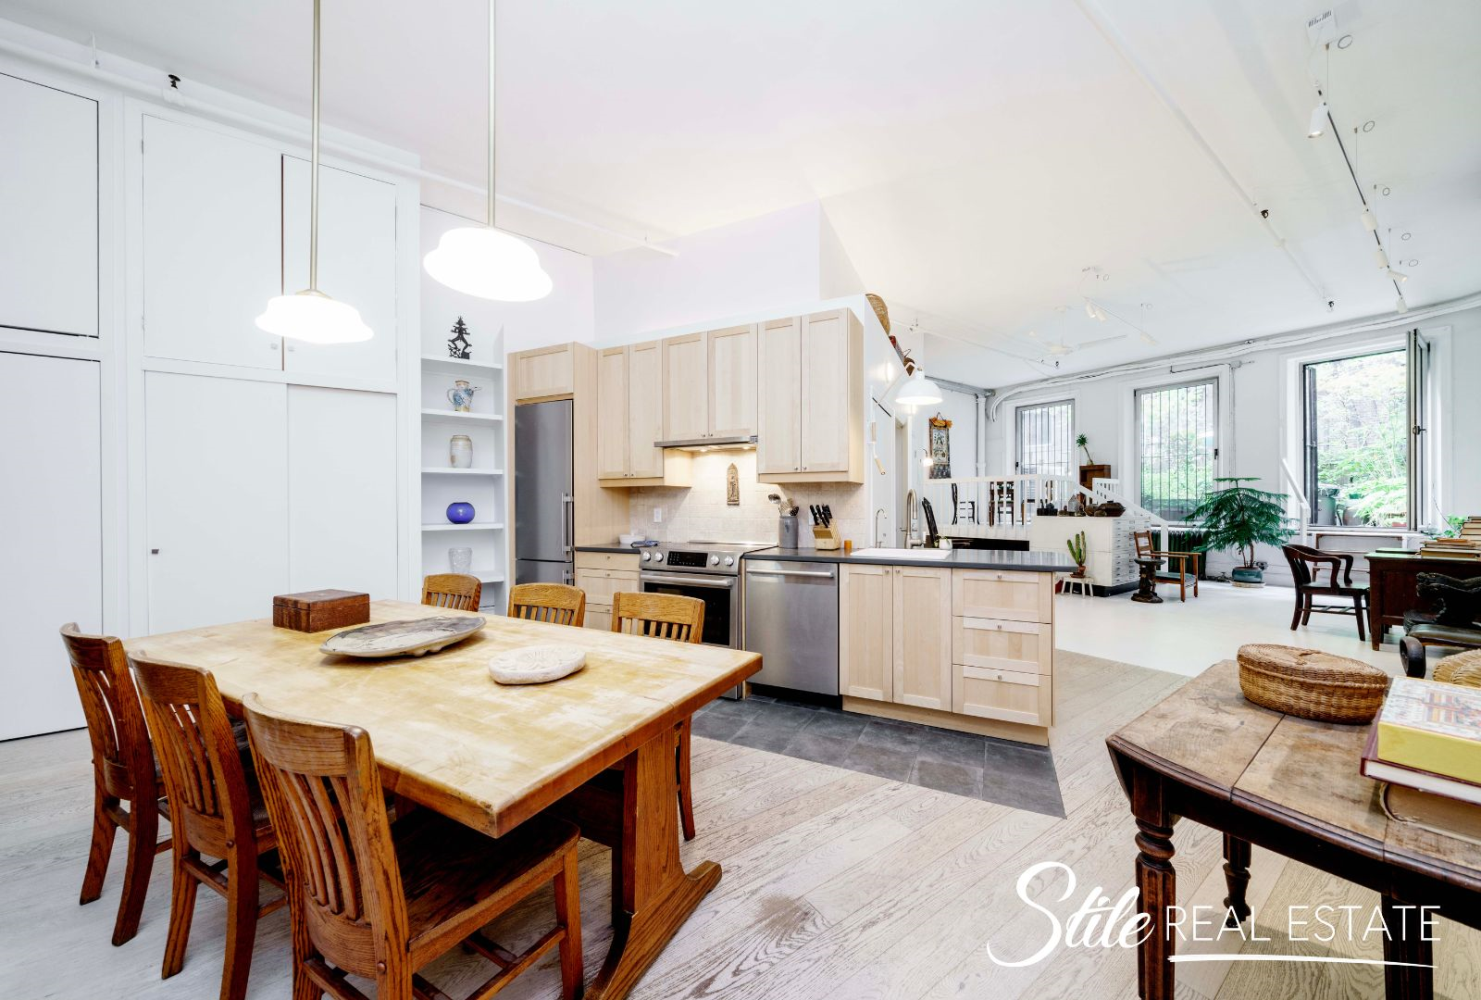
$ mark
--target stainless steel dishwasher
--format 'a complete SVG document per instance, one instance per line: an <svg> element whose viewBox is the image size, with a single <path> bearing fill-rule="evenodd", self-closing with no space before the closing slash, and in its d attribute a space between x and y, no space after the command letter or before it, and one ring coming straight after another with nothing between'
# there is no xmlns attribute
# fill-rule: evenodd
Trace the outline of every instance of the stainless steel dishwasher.
<svg viewBox="0 0 1481 1000"><path fill-rule="evenodd" d="M744 649L763 655L762 670L749 679L753 683L836 697L839 693L839 623L838 566L832 563L787 561L748 557L745 561L745 616Z"/></svg>

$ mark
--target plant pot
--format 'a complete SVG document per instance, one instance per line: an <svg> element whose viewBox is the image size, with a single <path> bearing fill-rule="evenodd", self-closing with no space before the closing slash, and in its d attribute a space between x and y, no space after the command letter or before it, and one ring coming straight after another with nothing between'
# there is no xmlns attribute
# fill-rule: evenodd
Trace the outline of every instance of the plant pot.
<svg viewBox="0 0 1481 1000"><path fill-rule="evenodd" d="M1263 572L1258 568L1237 567L1231 571L1231 578L1235 586L1255 588L1263 587Z"/></svg>
<svg viewBox="0 0 1481 1000"><path fill-rule="evenodd" d="M1087 575L1087 566L1081 563L1072 574L1072 577L1076 579L1084 579Z"/></svg>

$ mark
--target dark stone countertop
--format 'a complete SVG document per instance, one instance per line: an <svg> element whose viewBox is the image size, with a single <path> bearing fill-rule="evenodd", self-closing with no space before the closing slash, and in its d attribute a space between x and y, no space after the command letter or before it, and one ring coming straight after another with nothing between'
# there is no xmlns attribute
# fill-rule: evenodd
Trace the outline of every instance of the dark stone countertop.
<svg viewBox="0 0 1481 1000"><path fill-rule="evenodd" d="M810 548L774 548L749 552L744 558L843 564L848 563L883 565L913 565L1037 572L1071 572L1077 567L1067 554L1041 551L964 549L954 549L946 559L925 559L902 556L897 557L845 555L842 550L820 551Z"/></svg>

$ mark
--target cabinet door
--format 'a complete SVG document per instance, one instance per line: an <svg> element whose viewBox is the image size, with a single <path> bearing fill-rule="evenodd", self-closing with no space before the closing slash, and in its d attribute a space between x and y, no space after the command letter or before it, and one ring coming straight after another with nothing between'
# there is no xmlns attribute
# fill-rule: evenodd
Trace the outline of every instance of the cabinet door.
<svg viewBox="0 0 1481 1000"><path fill-rule="evenodd" d="M74 620L85 633L102 633L100 367L97 362L0 353L0 486L0 633L5 639L0 660L0 740L81 727L85 720L57 628Z"/></svg>
<svg viewBox="0 0 1481 1000"><path fill-rule="evenodd" d="M276 150L234 137L145 115L142 212L145 351L150 356L259 368L281 369L281 340L256 328L255 319L282 287L281 156Z"/></svg>
<svg viewBox="0 0 1481 1000"><path fill-rule="evenodd" d="M893 572L893 702L944 711L951 710L952 684L951 569L930 567L894 567Z"/></svg>
<svg viewBox="0 0 1481 1000"><path fill-rule="evenodd" d="M0 251L0 326L88 336L98 336L99 227L97 103L93 100L0 74L0 135L9 139L0 145L0 219L4 219Z"/></svg>
<svg viewBox="0 0 1481 1000"><path fill-rule="evenodd" d="M372 599L395 599L397 592L396 396L390 394L290 385L287 392L288 517L289 583L292 592L331 588L368 592Z"/></svg>
<svg viewBox="0 0 1481 1000"><path fill-rule="evenodd" d="M628 357L628 401L627 405L629 458L628 464L632 477L639 479L664 477L665 471L664 450L653 446L663 435L662 353L660 341L630 345Z"/></svg>
<svg viewBox="0 0 1481 1000"><path fill-rule="evenodd" d="M757 392L756 343L756 327L751 325L710 332L707 336L709 392L709 430L712 437L748 436L756 434Z"/></svg>
<svg viewBox="0 0 1481 1000"><path fill-rule="evenodd" d="M158 633L270 616L272 596L291 592L288 562L286 388L284 384L149 372L145 373L147 558L149 567L149 632Z"/></svg>
<svg viewBox="0 0 1481 1000"><path fill-rule="evenodd" d="M894 647L893 580L890 566L843 565L841 576L839 643L840 667L840 692L843 696L888 702L892 700Z"/></svg>
<svg viewBox="0 0 1481 1000"><path fill-rule="evenodd" d="M602 479L625 479L630 474L628 432L629 368L629 351L625 346L600 350L597 362L597 478Z"/></svg>
<svg viewBox="0 0 1481 1000"><path fill-rule="evenodd" d="M572 395L574 391L574 356L570 343L521 352L510 356L510 380L514 402L524 402Z"/></svg>
<svg viewBox="0 0 1481 1000"><path fill-rule="evenodd" d="M318 285L325 294L356 308L374 335L370 340L353 344L318 345L287 340L284 366L289 372L359 378L393 383L397 350L396 187L392 184L335 168L321 167ZM307 287L309 267L310 163L297 157L283 156L282 225L283 293L291 294Z"/></svg>
<svg viewBox="0 0 1481 1000"><path fill-rule="evenodd" d="M692 334L663 340L664 440L687 440L707 437L709 428L706 343L704 334Z"/></svg>
<svg viewBox="0 0 1481 1000"><path fill-rule="evenodd" d="M1053 606L1053 574L989 570L962 570L957 572L952 597L952 614L962 617L1051 623Z"/></svg>
<svg viewBox="0 0 1481 1000"><path fill-rule="evenodd" d="M801 424L800 465L804 472L847 472L849 468L850 421L849 390L851 385L847 317L841 310L803 318L801 336Z"/></svg>
<svg viewBox="0 0 1481 1000"><path fill-rule="evenodd" d="M794 318L763 323L758 332L758 358L757 475L792 473L800 470L801 395L802 389L801 362L801 319Z"/></svg>

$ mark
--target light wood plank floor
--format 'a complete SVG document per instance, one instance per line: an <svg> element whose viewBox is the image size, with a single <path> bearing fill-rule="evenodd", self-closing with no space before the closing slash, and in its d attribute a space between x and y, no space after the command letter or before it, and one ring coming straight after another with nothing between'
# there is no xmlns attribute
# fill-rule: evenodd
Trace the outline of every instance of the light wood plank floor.
<svg viewBox="0 0 1481 1000"><path fill-rule="evenodd" d="M690 864L706 857L723 863L724 878L633 993L640 998L943 1000L947 998L1134 998L1135 960L1132 952L1062 949L1040 964L1010 970L993 964L985 945L1011 960L1025 956L1042 942L1047 922L1018 901L1014 886L1023 869L1054 859L1072 865L1080 881L1072 902L1097 885L1113 899L1131 886L1134 827L1108 761L1103 737L1183 683L1177 675L1061 652L1053 750L1067 814L1063 820L733 745L696 739L694 778L699 837L683 849ZM123 868L116 862L100 902L78 907L91 804L86 739L81 732L0 743L0 996L9 1000L57 997L213 998L219 987L225 909L217 898L201 893L185 970L172 980L159 980L169 894L168 863L158 864L139 937L117 950L108 944ZM1362 966L1206 963L1180 968L1180 996L1193 1000L1261 998L1376 998L1382 995L1381 970ZM1349 903L1371 908L1377 896L1264 852L1257 852L1250 898L1257 912L1282 913L1288 904ZM1175 834L1180 903L1218 905L1224 894L1219 837L1185 822ZM1481 996L1481 936L1442 919L1437 947L1437 994L1455 999ZM582 904L589 975L610 941L606 852L584 844ZM286 912L266 918L259 933L250 997L288 996ZM516 949L532 940L551 905L547 893L490 927L492 937ZM487 975L480 960L456 953L429 970L429 977L458 997ZM505 992L512 998L556 996L559 976L550 961ZM1274 953L1311 950L1284 940L1276 926L1260 927L1274 941L1249 947ZM1057 902L1065 884L1048 878L1033 886L1037 898ZM1331 946L1334 954L1378 957L1378 942L1365 947Z"/></svg>

